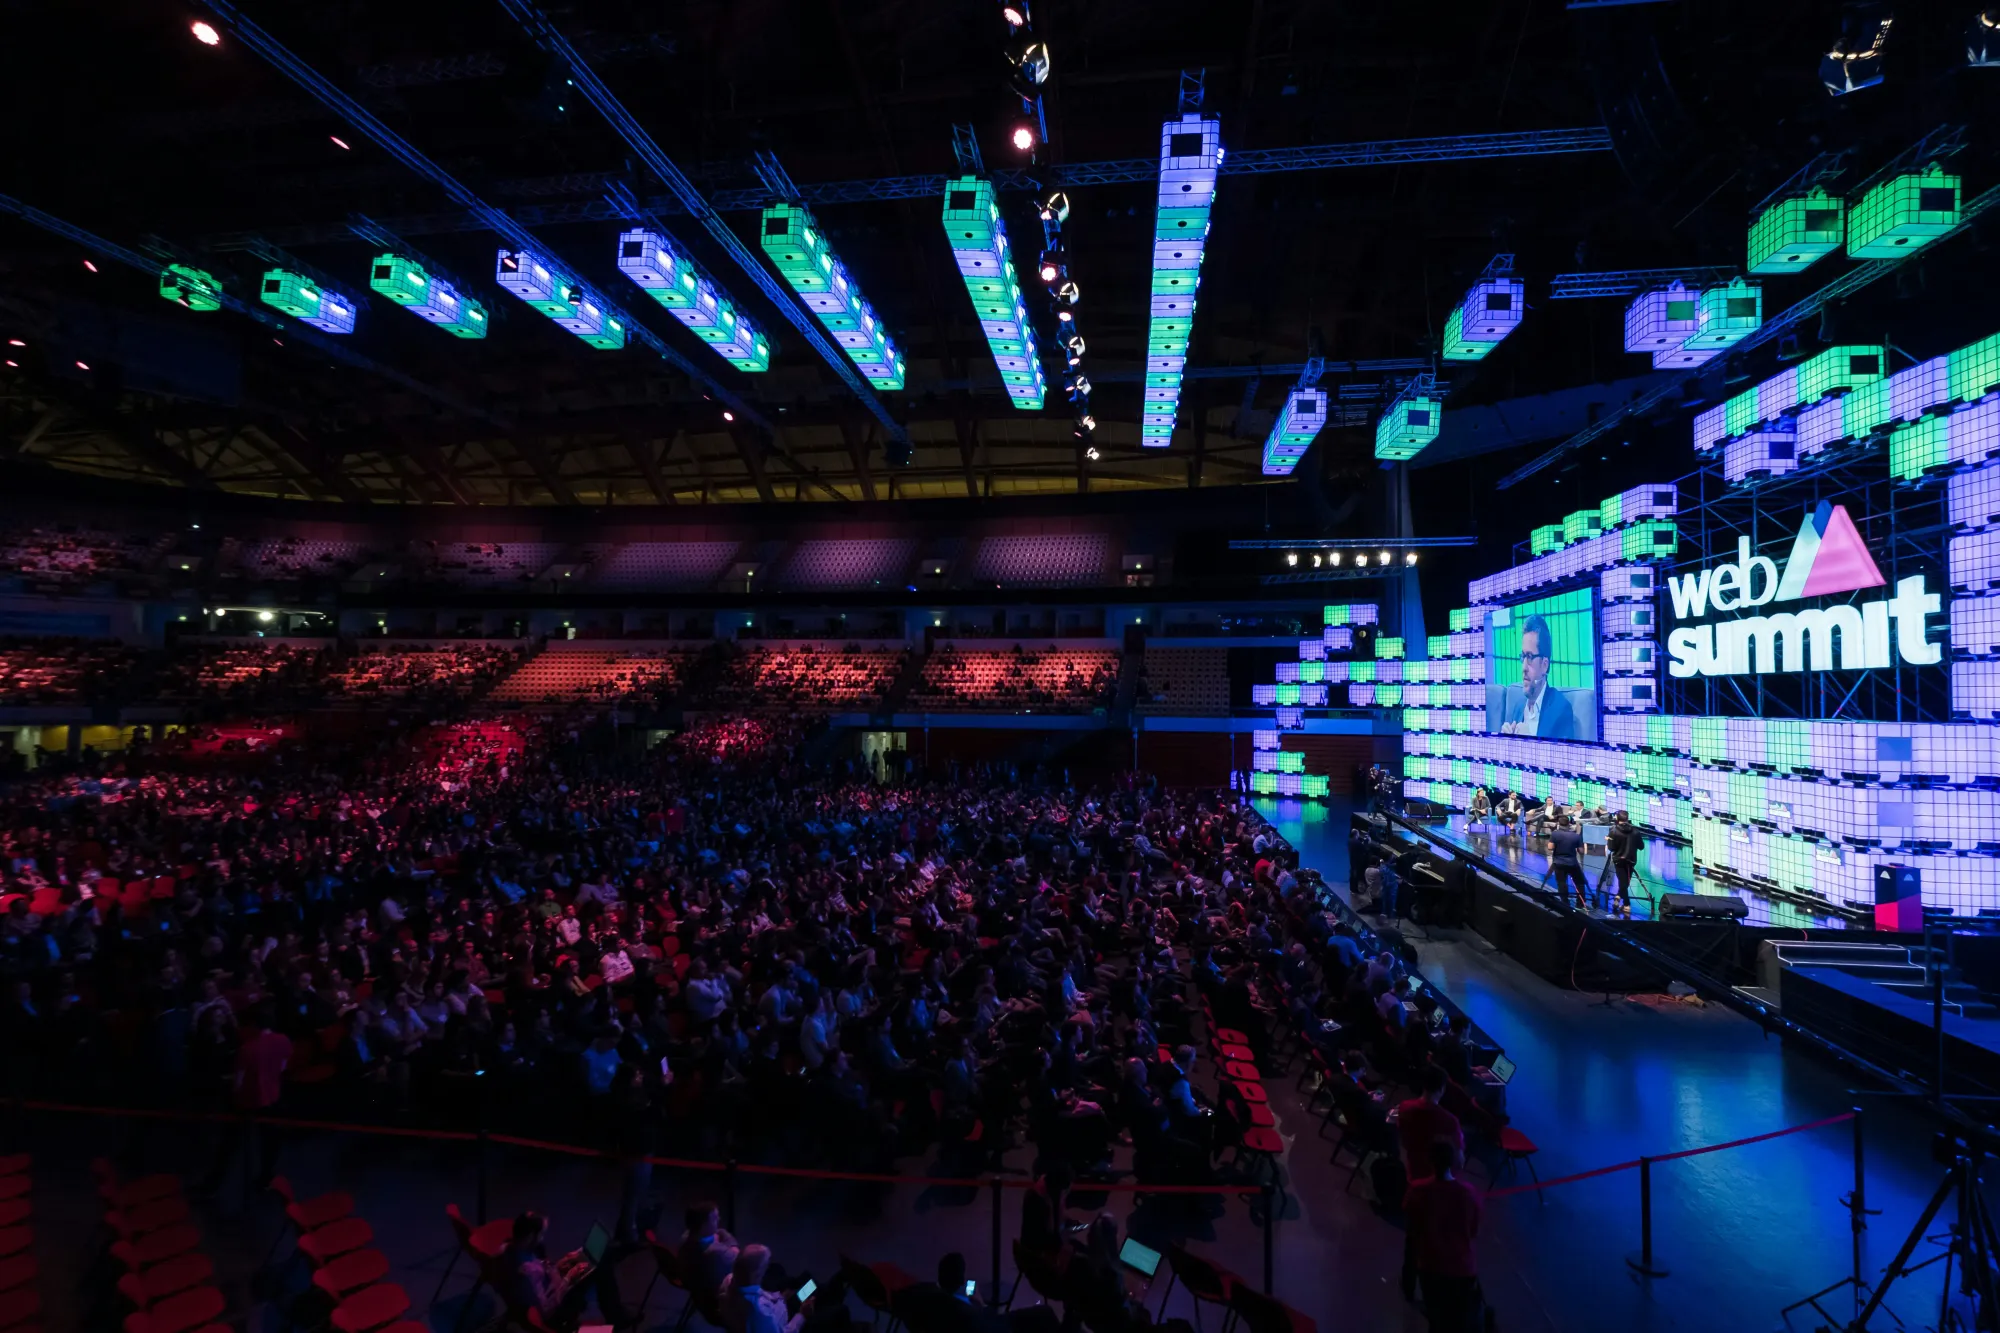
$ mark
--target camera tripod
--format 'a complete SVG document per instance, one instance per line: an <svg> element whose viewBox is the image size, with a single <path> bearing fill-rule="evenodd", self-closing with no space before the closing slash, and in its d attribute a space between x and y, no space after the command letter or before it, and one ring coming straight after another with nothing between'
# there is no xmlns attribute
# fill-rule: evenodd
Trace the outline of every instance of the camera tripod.
<svg viewBox="0 0 2000 1333"><path fill-rule="evenodd" d="M1983 1195L1980 1178L1981 1154L1970 1149L1957 1152L1946 1174L1865 1305L1842 1333L1863 1333L1897 1281L1941 1262L1944 1266L1936 1333L2000 1333L2000 1274L1994 1266L2000 1259L2000 1236ZM1956 1196L1956 1217L1942 1237L1942 1251L1915 1264L1908 1262L1948 1199ZM1968 1299L1969 1312L1953 1302L1955 1294Z"/></svg>

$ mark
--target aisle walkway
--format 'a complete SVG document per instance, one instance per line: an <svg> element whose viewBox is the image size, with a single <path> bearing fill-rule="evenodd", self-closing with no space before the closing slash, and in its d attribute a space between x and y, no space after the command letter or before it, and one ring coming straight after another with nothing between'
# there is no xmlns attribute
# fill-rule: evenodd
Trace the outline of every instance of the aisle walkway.
<svg viewBox="0 0 2000 1333"><path fill-rule="evenodd" d="M1597 997L1553 987L1470 932L1438 931L1417 943L1421 970L1503 1044L1519 1068L1508 1091L1512 1121L1542 1147L1536 1164L1544 1179L1632 1158L1748 1136L1866 1105L1869 1204L1885 1210L1865 1236L1864 1272L1877 1271L1893 1254L1941 1175L1929 1160L1930 1119L1882 1096L1855 1097L1843 1071L1764 1036L1753 1023L1720 1006L1618 1000L1606 1008ZM1548 1191L1544 1207L1530 1194L1493 1201L1480 1256L1489 1294L1509 1330L1698 1329L1711 1333L1778 1328L1781 1307L1849 1272L1848 1216L1837 1200L1852 1181L1852 1135L1841 1125L1742 1149L1660 1165L1654 1174L1656 1251L1673 1275L1647 1284L1630 1276L1622 1257L1639 1246L1637 1173L1626 1172ZM1349 805L1270 800L1258 804L1330 883L1345 889ZM1904 1288L1892 1305L1913 1327L1936 1320L1936 1271ZM1810 1312L1793 1327L1814 1328Z"/></svg>

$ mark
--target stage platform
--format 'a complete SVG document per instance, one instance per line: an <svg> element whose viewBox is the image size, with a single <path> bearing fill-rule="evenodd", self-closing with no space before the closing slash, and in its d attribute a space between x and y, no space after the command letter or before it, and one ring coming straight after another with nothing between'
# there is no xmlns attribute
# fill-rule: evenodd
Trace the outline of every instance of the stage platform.
<svg viewBox="0 0 2000 1333"><path fill-rule="evenodd" d="M1809 929L1872 928L1872 923L1859 923L1828 905L1817 909L1794 899L1771 896L1741 885L1716 879L1694 866L1691 848L1649 836L1631 887L1634 919L1652 920L1658 898L1666 893L1734 895L1750 910L1744 925ZM1405 833L1416 832L1507 881L1512 880L1549 884L1549 861L1544 840L1502 830L1498 823L1471 825L1464 814L1454 812L1438 822L1412 819ZM1585 855L1585 873L1594 889L1604 872L1605 856ZM1594 899L1589 911L1592 916L1605 916L1605 902Z"/></svg>

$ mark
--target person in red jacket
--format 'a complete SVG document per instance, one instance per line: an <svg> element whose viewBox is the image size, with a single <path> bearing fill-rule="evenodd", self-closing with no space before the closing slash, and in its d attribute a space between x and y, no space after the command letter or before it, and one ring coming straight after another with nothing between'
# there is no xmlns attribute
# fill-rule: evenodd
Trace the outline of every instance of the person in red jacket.
<svg viewBox="0 0 2000 1333"><path fill-rule="evenodd" d="M1404 1165L1409 1179L1413 1183L1428 1176L1431 1162L1431 1144L1440 1141L1448 1142L1462 1154L1464 1143L1462 1128L1458 1117L1440 1105L1448 1085L1448 1077L1442 1068L1431 1064L1422 1073L1422 1095L1401 1102L1395 1109L1395 1124Z"/></svg>
<svg viewBox="0 0 2000 1333"><path fill-rule="evenodd" d="M1454 1175L1460 1154L1450 1141L1439 1139L1430 1143L1428 1178L1411 1182L1404 1203L1405 1220L1429 1329L1436 1333L1477 1333L1482 1327L1483 1297L1478 1283L1475 1246L1484 1205L1478 1192Z"/></svg>

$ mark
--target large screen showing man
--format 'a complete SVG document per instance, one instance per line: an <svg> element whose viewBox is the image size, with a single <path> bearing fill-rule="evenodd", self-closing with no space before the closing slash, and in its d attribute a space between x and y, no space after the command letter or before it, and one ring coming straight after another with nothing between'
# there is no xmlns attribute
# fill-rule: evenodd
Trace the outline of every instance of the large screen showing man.
<svg viewBox="0 0 2000 1333"><path fill-rule="evenodd" d="M1488 668L1487 731L1557 740L1594 741L1598 733L1598 705L1595 615L1591 591L1584 589L1492 611L1488 616Z"/></svg>

